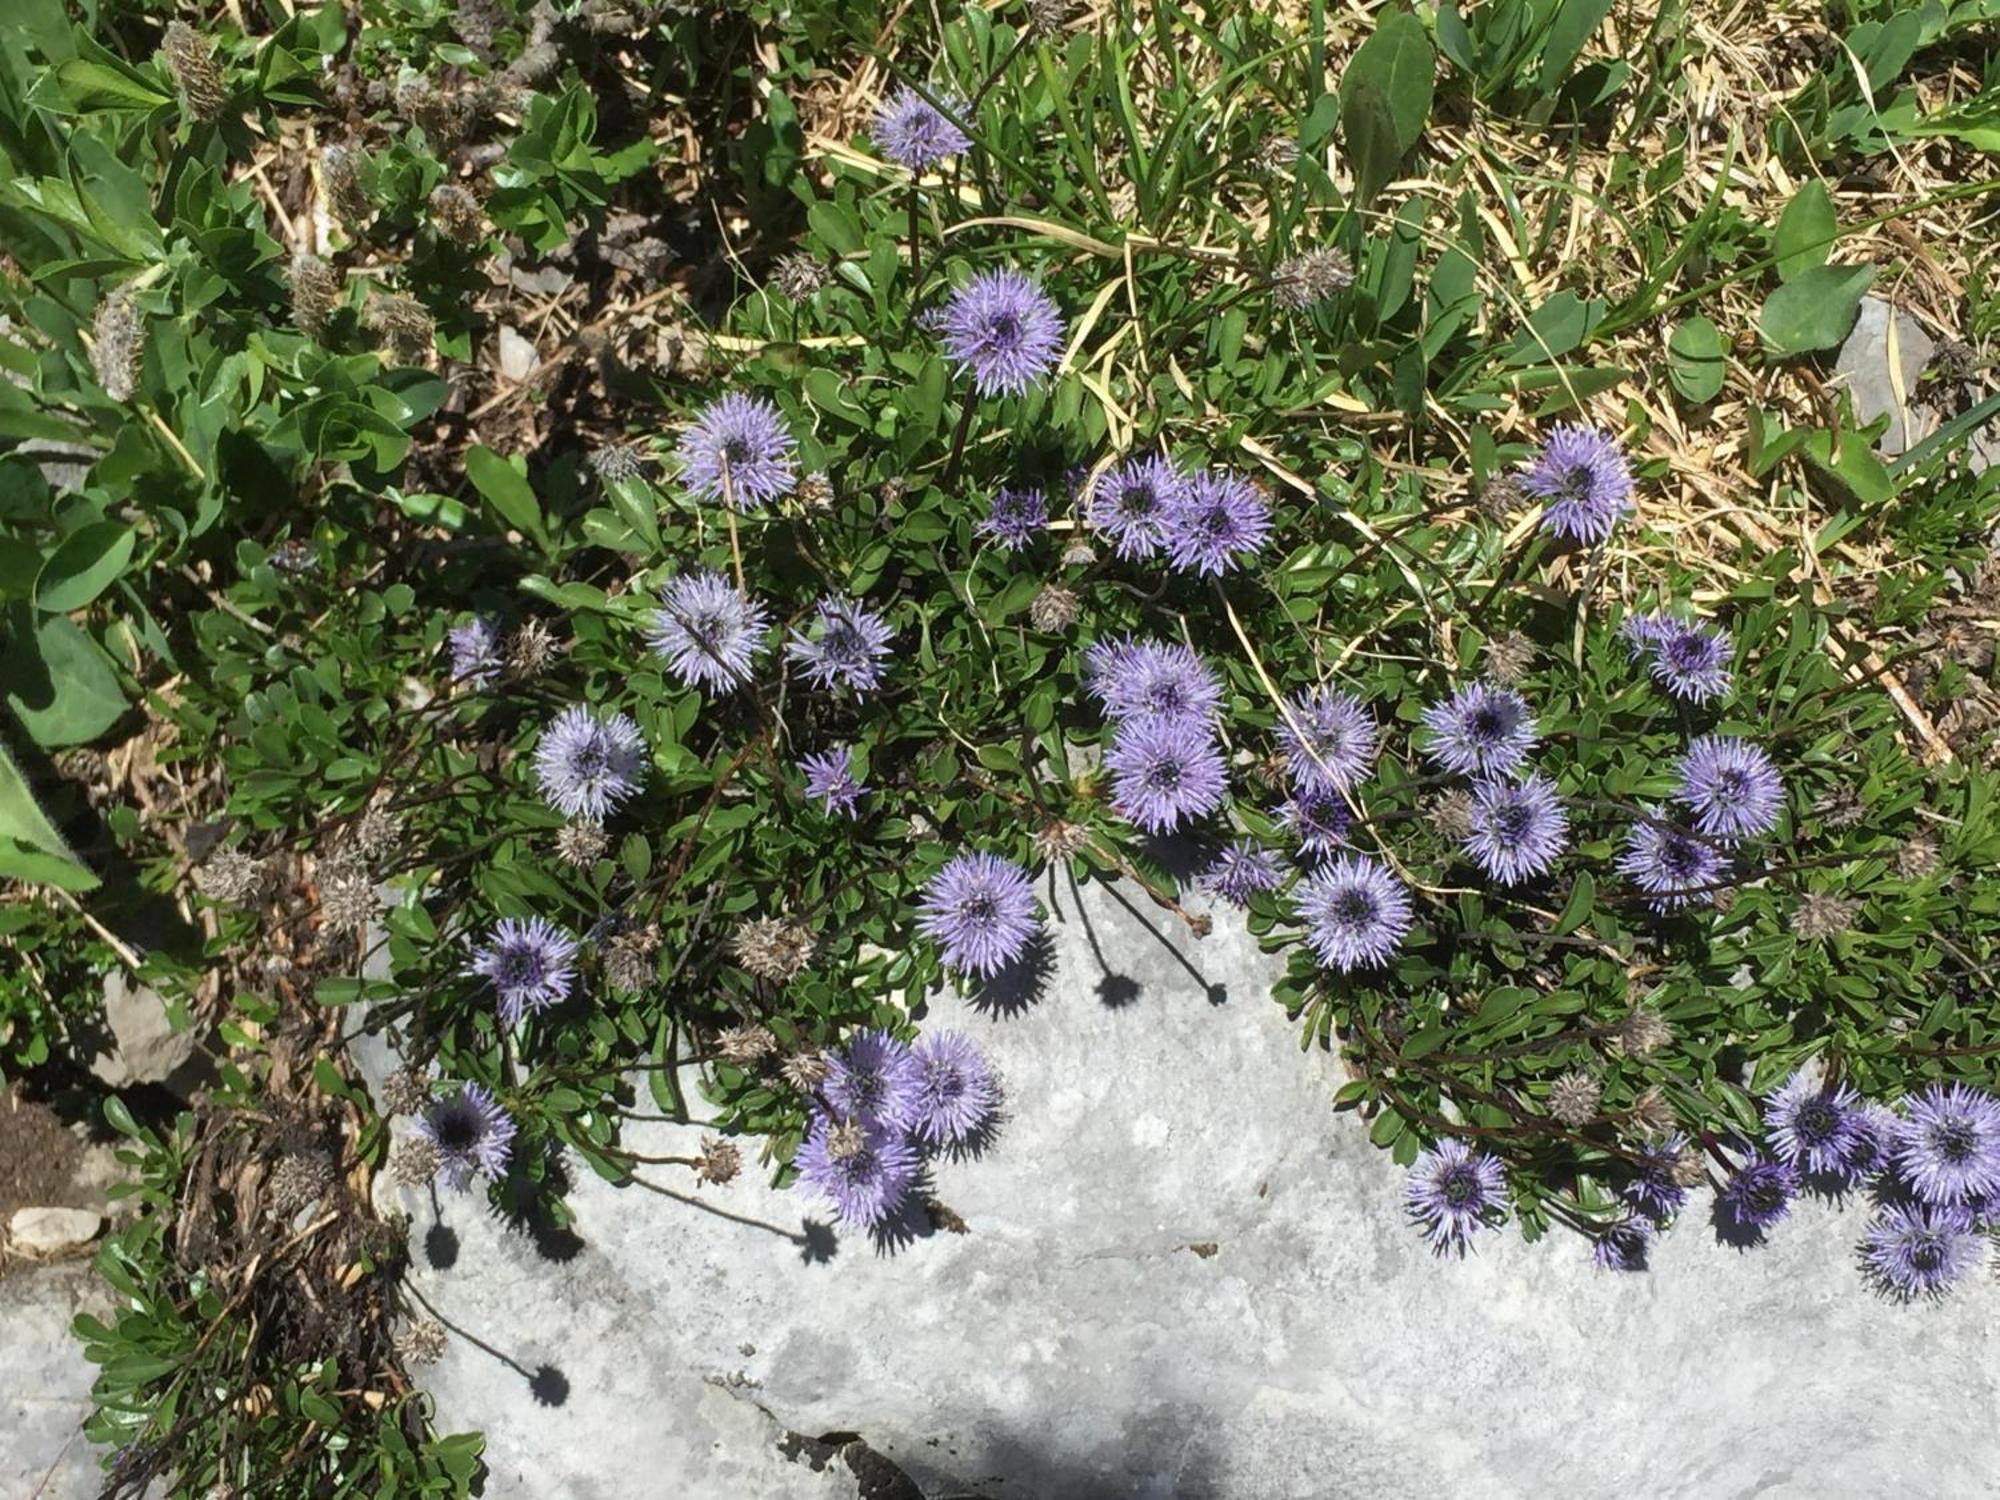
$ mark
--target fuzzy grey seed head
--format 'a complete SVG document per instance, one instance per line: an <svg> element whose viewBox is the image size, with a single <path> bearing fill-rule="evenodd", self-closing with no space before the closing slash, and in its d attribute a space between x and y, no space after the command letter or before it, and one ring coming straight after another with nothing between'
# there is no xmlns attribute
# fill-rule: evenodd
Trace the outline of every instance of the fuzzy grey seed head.
<svg viewBox="0 0 2000 1500"><path fill-rule="evenodd" d="M288 1218L320 1198L332 1187L334 1180L333 1162L324 1151L313 1150L288 1154L279 1161L270 1178L271 1205L279 1217Z"/></svg>
<svg viewBox="0 0 2000 1500"><path fill-rule="evenodd" d="M1288 174L1295 168L1300 154L1298 141L1291 135L1270 135L1260 142L1253 156L1253 163L1257 171L1274 175Z"/></svg>
<svg viewBox="0 0 2000 1500"><path fill-rule="evenodd" d="M441 151L455 144L464 134L469 122L467 105L456 92L442 89L422 78L409 78L400 83L395 92L395 109L407 122L423 130L433 147Z"/></svg>
<svg viewBox="0 0 2000 1500"><path fill-rule="evenodd" d="M432 1098L429 1080L424 1074L409 1066L396 1068L384 1081L379 1092L379 1104L386 1114L415 1114L427 1106Z"/></svg>
<svg viewBox="0 0 2000 1500"><path fill-rule="evenodd" d="M425 1138L413 1136L400 1144L390 1160L390 1176L398 1185L408 1188L421 1188L432 1182L444 1165L443 1154L435 1144Z"/></svg>
<svg viewBox="0 0 2000 1500"><path fill-rule="evenodd" d="M1295 311L1308 310L1327 301L1352 284L1353 276L1352 265L1345 253L1336 248L1323 248L1306 252L1281 262L1274 273L1273 294L1280 305Z"/></svg>
<svg viewBox="0 0 2000 1500"><path fill-rule="evenodd" d="M1040 39L1052 37L1060 31L1079 8L1077 0L1027 0L1027 30L1031 36Z"/></svg>
<svg viewBox="0 0 2000 1500"><path fill-rule="evenodd" d="M1677 1122L1675 1114L1660 1088L1654 1085L1639 1094L1631 1106L1630 1117L1632 1129L1642 1137L1661 1136L1673 1130Z"/></svg>
<svg viewBox="0 0 2000 1500"><path fill-rule="evenodd" d="M1816 890L1804 896L1794 910L1790 925L1795 935L1805 941L1825 940L1850 929L1859 910L1859 901Z"/></svg>
<svg viewBox="0 0 2000 1500"><path fill-rule="evenodd" d="M1454 843L1461 842L1471 836L1477 804L1472 794L1461 788L1451 788L1428 797L1425 804L1426 814L1433 827Z"/></svg>
<svg viewBox="0 0 2000 1500"><path fill-rule="evenodd" d="M434 346L435 325L429 310L413 296L397 293L376 294L368 304L367 321L385 346L398 358L411 361L423 360Z"/></svg>
<svg viewBox="0 0 2000 1500"><path fill-rule="evenodd" d="M560 649L552 629L540 619L532 618L522 622L508 637L505 648L505 664L508 672L518 678L532 678L545 671Z"/></svg>
<svg viewBox="0 0 2000 1500"><path fill-rule="evenodd" d="M801 476L795 485L791 498L806 512L823 512L831 509L836 498L831 481L823 472L812 472Z"/></svg>
<svg viewBox="0 0 2000 1500"><path fill-rule="evenodd" d="M802 1094L812 1094L829 1075L830 1067L825 1055L817 1050L795 1054L786 1060L781 1070L785 1081Z"/></svg>
<svg viewBox="0 0 2000 1500"><path fill-rule="evenodd" d="M1070 859L1088 844L1088 829L1083 825L1060 819L1052 819L1039 827L1033 834L1033 841L1038 853L1044 861L1053 862Z"/></svg>
<svg viewBox="0 0 2000 1500"><path fill-rule="evenodd" d="M1933 873L1940 863L1939 845L1929 835L1918 834L1904 841L1898 848L1895 855L1895 867L1899 876L1906 880L1919 880Z"/></svg>
<svg viewBox="0 0 2000 1500"><path fill-rule="evenodd" d="M608 839L603 829L596 824L580 821L573 821L564 825L555 836L556 857L563 863L573 868L583 869L592 865L604 855L608 845Z"/></svg>
<svg viewBox="0 0 2000 1500"><path fill-rule="evenodd" d="M320 162L320 182L330 210L350 230L365 221L373 210L361 181L362 152L356 145L330 144L322 150Z"/></svg>
<svg viewBox="0 0 2000 1500"><path fill-rule="evenodd" d="M1816 800L1814 810L1829 831L1839 831L1853 827L1861 821L1866 811L1859 791L1853 784L1843 782L1831 787Z"/></svg>
<svg viewBox="0 0 2000 1500"><path fill-rule="evenodd" d="M702 1141L695 1171L700 1181L713 1185L724 1185L738 1175L741 1167L741 1150L736 1145L715 1137L705 1137Z"/></svg>
<svg viewBox="0 0 2000 1500"><path fill-rule="evenodd" d="M606 946L603 966L604 976L614 989L629 993L642 990L657 978L656 954L661 940L656 928L640 927L621 933Z"/></svg>
<svg viewBox="0 0 2000 1500"><path fill-rule="evenodd" d="M1076 620L1080 607L1078 596L1074 591L1060 584L1050 583L1044 586L1031 602L1029 610L1030 620L1035 629L1049 633L1058 633L1068 628Z"/></svg>
<svg viewBox="0 0 2000 1500"><path fill-rule="evenodd" d="M806 252L793 252L779 259L772 270L771 284L779 293L793 301L805 301L829 283L832 277L832 269L816 257Z"/></svg>
<svg viewBox="0 0 2000 1500"><path fill-rule="evenodd" d="M1706 1177L1706 1163L1700 1151L1689 1145L1675 1157L1668 1173L1677 1185L1690 1189L1700 1185Z"/></svg>
<svg viewBox="0 0 2000 1500"><path fill-rule="evenodd" d="M164 34L160 50L179 95L183 112L188 118L204 121L216 119L227 104L227 87L208 41L192 27L177 19L169 23Z"/></svg>
<svg viewBox="0 0 2000 1500"><path fill-rule="evenodd" d="M1635 1006L1620 1025L1614 1039L1620 1050L1629 1057L1642 1057L1650 1055L1671 1043L1673 1039L1672 1028L1656 1010L1643 1006Z"/></svg>
<svg viewBox="0 0 2000 1500"><path fill-rule="evenodd" d="M1602 1089L1594 1078L1581 1070L1571 1070L1559 1076L1551 1086L1547 1104L1549 1114L1558 1121L1573 1128L1581 1128L1597 1118Z"/></svg>
<svg viewBox="0 0 2000 1500"><path fill-rule="evenodd" d="M778 1044L774 1035L766 1027L750 1024L743 1024L722 1030L716 1037L717 1055L726 1061L739 1066L751 1066L775 1052Z"/></svg>
<svg viewBox="0 0 2000 1500"><path fill-rule="evenodd" d="M436 1364L448 1347L448 1334L441 1324L431 1319L420 1319L405 1326L395 1337L395 1350L406 1365L422 1367Z"/></svg>
<svg viewBox="0 0 2000 1500"><path fill-rule="evenodd" d="M487 225L483 210L477 198L462 186L442 182L429 194L428 205L431 218L438 231L446 238L463 246L475 246L485 238Z"/></svg>
<svg viewBox="0 0 2000 1500"><path fill-rule="evenodd" d="M201 894L221 904L240 906L249 905L266 891L269 873L262 862L235 848L216 850L194 873L194 881Z"/></svg>
<svg viewBox="0 0 2000 1500"><path fill-rule="evenodd" d="M828 1135L827 1153L834 1161L845 1161L858 1155L867 1148L867 1133L865 1128L858 1120L851 1118L833 1126Z"/></svg>
<svg viewBox="0 0 2000 1500"><path fill-rule="evenodd" d="M1495 475L1478 489L1474 503L1480 512L1497 523L1505 523L1527 503L1527 494L1518 475L1509 471Z"/></svg>
<svg viewBox="0 0 2000 1500"><path fill-rule="evenodd" d="M600 480L608 483L642 478L644 471L645 456L642 449L633 443L615 442L592 449L587 458L587 464Z"/></svg>
<svg viewBox="0 0 2000 1500"><path fill-rule="evenodd" d="M93 317L93 340L90 357L93 374L108 397L122 403L131 400L142 377L145 336L144 322L130 296L122 292L113 292L100 301Z"/></svg>
<svg viewBox="0 0 2000 1500"><path fill-rule="evenodd" d="M373 882L366 869L357 861L337 856L320 864L317 874L322 920L329 926L342 929L364 927L382 907Z"/></svg>
<svg viewBox="0 0 2000 1500"><path fill-rule="evenodd" d="M355 859L372 869L380 868L397 853L402 840L403 828L400 816L385 806L377 805L368 807L355 822L347 841L349 851Z"/></svg>
<svg viewBox="0 0 2000 1500"><path fill-rule="evenodd" d="M741 923L732 938L732 947L738 963L753 975L781 985L805 970L816 942L810 931L800 924L781 918L763 917Z"/></svg>
<svg viewBox="0 0 2000 1500"><path fill-rule="evenodd" d="M301 331L317 337L326 330L342 298L345 283L343 274L318 256L301 252L293 258L290 270L291 309L294 323Z"/></svg>
<svg viewBox="0 0 2000 1500"><path fill-rule="evenodd" d="M1533 666L1538 649L1531 638L1519 632L1510 632L1488 639L1484 644L1482 652L1486 674L1493 681L1510 686L1520 681Z"/></svg>

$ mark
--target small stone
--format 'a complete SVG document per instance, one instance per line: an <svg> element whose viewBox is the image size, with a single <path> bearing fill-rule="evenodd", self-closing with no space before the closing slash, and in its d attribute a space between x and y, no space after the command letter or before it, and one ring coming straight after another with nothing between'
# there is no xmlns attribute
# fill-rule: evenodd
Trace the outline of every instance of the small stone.
<svg viewBox="0 0 2000 1500"><path fill-rule="evenodd" d="M503 325L498 331L498 361L501 372L511 380L518 382L525 381L539 365L539 357L534 345L516 329Z"/></svg>
<svg viewBox="0 0 2000 1500"><path fill-rule="evenodd" d="M103 981L104 1017L113 1042L110 1051L98 1054L90 1063L93 1075L112 1088L127 1088L142 1084L167 1084L188 1065L196 1052L197 1038L193 1030L175 1030L163 999L155 990L131 979L123 970L113 970Z"/></svg>
<svg viewBox="0 0 2000 1500"><path fill-rule="evenodd" d="M1851 394L1856 422L1864 427L1886 414L1891 418L1877 444L1884 456L1900 456L1919 441L1929 421L1908 405L1936 345L1915 318L1879 298L1867 297L1862 300L1855 323L1836 359L1833 384L1844 384ZM1894 374L1891 367L1892 326L1894 347Z"/></svg>
<svg viewBox="0 0 2000 1500"><path fill-rule="evenodd" d="M8 1244L13 1253L35 1258L53 1257L87 1244L95 1238L103 1227L103 1216L91 1210L54 1207L30 1207L17 1210L9 1221Z"/></svg>

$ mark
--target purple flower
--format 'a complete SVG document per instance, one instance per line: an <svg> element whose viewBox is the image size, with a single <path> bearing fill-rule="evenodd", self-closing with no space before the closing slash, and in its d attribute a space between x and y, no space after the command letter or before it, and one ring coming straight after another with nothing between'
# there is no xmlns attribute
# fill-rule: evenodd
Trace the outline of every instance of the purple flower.
<svg viewBox="0 0 2000 1500"><path fill-rule="evenodd" d="M1844 1083L1825 1088L1806 1070L1800 1069L1766 1099L1763 1108L1766 1141L1776 1155L1810 1175L1849 1178L1865 1127L1854 1090Z"/></svg>
<svg viewBox="0 0 2000 1500"><path fill-rule="evenodd" d="M1654 910L1664 913L1676 911L1707 896L1722 885L1728 862L1724 852L1714 841L1681 831L1649 811L1628 832L1623 853L1617 859L1614 867L1645 891Z"/></svg>
<svg viewBox="0 0 2000 1500"><path fill-rule="evenodd" d="M882 682L882 662L895 631L886 621L857 602L829 594L819 601L814 615L817 637L796 629L786 647L786 654L801 665L807 678L820 687L830 690L844 684L859 694L874 691Z"/></svg>
<svg viewBox="0 0 2000 1500"><path fill-rule="evenodd" d="M562 712L539 737L533 763L544 800L567 816L598 824L623 801L636 792L644 770L646 742L635 720L616 712L599 719L584 705L575 705Z"/></svg>
<svg viewBox="0 0 2000 1500"><path fill-rule="evenodd" d="M1180 721L1139 717L1120 722L1104 762L1113 775L1113 805L1120 814L1148 833L1164 833L1188 820L1213 812L1227 795L1227 774L1223 757L1211 739Z"/></svg>
<svg viewBox="0 0 2000 1500"><path fill-rule="evenodd" d="M1676 1178L1677 1163L1689 1144L1685 1133L1676 1132L1642 1146L1638 1152L1639 1166L1636 1175L1620 1190L1626 1201L1637 1212L1657 1224L1662 1223L1678 1212L1685 1203L1688 1191Z"/></svg>
<svg viewBox="0 0 2000 1500"><path fill-rule="evenodd" d="M1253 894L1275 889L1280 884L1281 874L1276 853L1249 840L1239 840L1221 850L1201 876L1204 885L1216 895L1238 906L1246 906Z"/></svg>
<svg viewBox="0 0 2000 1500"><path fill-rule="evenodd" d="M1656 1226L1652 1220L1642 1215L1634 1215L1608 1227L1599 1234L1593 1245L1593 1260L1599 1269L1614 1272L1635 1272L1646 1270L1647 1256Z"/></svg>
<svg viewBox="0 0 2000 1500"><path fill-rule="evenodd" d="M1345 971L1385 963L1413 925L1408 891L1383 865L1371 857L1349 854L1340 856L1303 879L1293 894L1295 915L1307 925L1306 942L1323 964Z"/></svg>
<svg viewBox="0 0 2000 1500"><path fill-rule="evenodd" d="M1726 635L1695 625L1670 620L1663 623L1652 646L1651 675L1674 697L1698 704L1729 691L1731 649Z"/></svg>
<svg viewBox="0 0 2000 1500"><path fill-rule="evenodd" d="M1854 1112L1855 1133L1845 1170L1848 1181L1857 1181L1890 1168L1900 1124L1899 1117L1878 1105L1864 1102Z"/></svg>
<svg viewBox="0 0 2000 1500"><path fill-rule="evenodd" d="M1320 688L1293 697L1289 714L1281 716L1277 734L1287 757L1287 770L1295 787L1318 784L1350 790L1368 777L1378 749L1378 727L1361 703L1346 694Z"/></svg>
<svg viewBox="0 0 2000 1500"><path fill-rule="evenodd" d="M1060 358L1065 326L1057 306L1033 280L1008 268L981 273L949 296L937 324L947 356L962 369L970 372L976 390L983 396L1021 393L1054 370Z"/></svg>
<svg viewBox="0 0 2000 1500"><path fill-rule="evenodd" d="M1280 821L1299 842L1301 853L1309 857L1323 857L1344 844L1351 818L1347 804L1339 791L1322 783L1302 784L1280 808Z"/></svg>
<svg viewBox="0 0 2000 1500"><path fill-rule="evenodd" d="M851 748L839 747L832 750L800 758L799 767L805 774L805 795L820 802L824 813L852 818L856 816L858 801L870 789L854 776Z"/></svg>
<svg viewBox="0 0 2000 1500"><path fill-rule="evenodd" d="M1411 1217L1422 1228L1435 1254L1463 1254L1473 1234L1499 1216L1505 1205L1505 1184L1500 1160L1485 1152L1475 1152L1461 1139L1448 1138L1421 1153L1410 1169L1406 1199Z"/></svg>
<svg viewBox="0 0 2000 1500"><path fill-rule="evenodd" d="M1867 1231L1861 1245L1862 1259L1871 1279L1886 1292L1903 1300L1939 1297L1977 1265L1983 1243L1965 1210L1926 1204L1908 1205L1886 1205Z"/></svg>
<svg viewBox="0 0 2000 1500"><path fill-rule="evenodd" d="M1684 628L1681 622L1662 612L1627 615L1620 623L1618 633L1627 644L1630 658L1636 661L1656 647L1660 641L1676 630Z"/></svg>
<svg viewBox="0 0 2000 1500"><path fill-rule="evenodd" d="M906 85L884 103L875 120L875 143L882 154L915 173L967 150L972 142L953 120ZM953 95L943 95L945 105L955 117L965 117L965 102Z"/></svg>
<svg viewBox="0 0 2000 1500"><path fill-rule="evenodd" d="M1631 512L1632 477L1627 461L1614 438L1591 427L1559 426L1553 429L1521 480L1522 490L1544 502L1541 524L1545 530L1574 541L1592 543L1605 541L1621 518Z"/></svg>
<svg viewBox="0 0 2000 1500"><path fill-rule="evenodd" d="M1510 773L1522 764L1537 742L1536 722L1524 698L1510 689L1477 682L1462 687L1449 700L1426 707L1421 718L1430 735L1425 754L1445 769L1460 774L1494 777Z"/></svg>
<svg viewBox="0 0 2000 1500"><path fill-rule="evenodd" d="M1741 1229L1761 1233L1788 1216L1792 1200L1800 1189L1799 1173L1791 1164L1760 1154L1747 1159L1736 1171L1722 1190L1719 1201L1724 1212Z"/></svg>
<svg viewBox="0 0 2000 1500"><path fill-rule="evenodd" d="M1207 733L1222 701L1222 685L1214 673L1192 649L1184 645L1133 641L1128 637L1116 642L1098 642L1085 653L1085 689L1101 703L1107 716L1115 720L1147 718L1194 726L1197 732Z"/></svg>
<svg viewBox="0 0 2000 1500"><path fill-rule="evenodd" d="M867 1120L844 1126L826 1115L815 1112L807 1137L793 1158L801 1180L831 1200L840 1223L861 1228L877 1228L898 1209L919 1175L919 1155L901 1130Z"/></svg>
<svg viewBox="0 0 2000 1500"><path fill-rule="evenodd" d="M1000 1093L986 1060L970 1040L954 1032L933 1032L921 1037L913 1052L920 1078L915 1090L914 1133L932 1143L961 1143L977 1135L990 1122Z"/></svg>
<svg viewBox="0 0 2000 1500"><path fill-rule="evenodd" d="M1461 845L1488 876L1504 885L1513 885L1552 870L1567 844L1567 816L1553 781L1536 773L1520 784L1487 779L1475 783L1468 831Z"/></svg>
<svg viewBox="0 0 2000 1500"><path fill-rule="evenodd" d="M793 457L794 442L777 407L765 398L732 391L705 406L682 436L676 450L684 486L703 499L723 499L742 513L791 491L797 478Z"/></svg>
<svg viewBox="0 0 2000 1500"><path fill-rule="evenodd" d="M746 597L718 573L704 570L678 575L663 588L661 609L655 613L648 639L652 650L666 661L680 683L720 693L748 682L755 657L765 649L764 635L770 621L763 605Z"/></svg>
<svg viewBox="0 0 2000 1500"><path fill-rule="evenodd" d="M1038 489L1017 489L1002 487L992 496L987 516L974 526L976 532L989 538L1006 550L1016 550L1028 544L1047 524L1048 512L1045 495Z"/></svg>
<svg viewBox="0 0 2000 1500"><path fill-rule="evenodd" d="M1174 570L1212 576L1233 570L1261 547L1271 531L1270 506L1261 489L1241 474L1229 469L1206 469L1187 477L1165 513L1164 530L1169 564Z"/></svg>
<svg viewBox="0 0 2000 1500"><path fill-rule="evenodd" d="M1020 957L1040 929L1029 875L1017 865L990 853L975 852L957 855L927 882L919 911L918 931L941 944L944 967L961 974L994 975Z"/></svg>
<svg viewBox="0 0 2000 1500"><path fill-rule="evenodd" d="M491 980L497 993L497 1011L503 1024L510 1027L520 1020L525 1010L538 1013L566 998L573 982L578 944L568 932L540 917L525 919L502 919L492 928L485 944L475 950L467 972Z"/></svg>
<svg viewBox="0 0 2000 1500"><path fill-rule="evenodd" d="M843 1116L906 1130L916 1120L921 1076L918 1062L908 1046L884 1030L861 1030L850 1039L845 1049L828 1057L828 1074L821 1088L826 1102Z"/></svg>
<svg viewBox="0 0 2000 1500"><path fill-rule="evenodd" d="M1768 756L1757 746L1733 737L1709 735L1696 738L1678 764L1679 785L1675 799L1692 811L1697 830L1721 840L1739 840L1768 832L1776 826L1784 795L1783 782Z"/></svg>
<svg viewBox="0 0 2000 1500"><path fill-rule="evenodd" d="M1923 1201L1936 1206L1957 1206L2000 1193L2000 1104L1991 1095L1963 1083L1935 1084L1905 1101L1904 1115L1897 1128L1894 1157L1902 1176Z"/></svg>
<svg viewBox="0 0 2000 1500"><path fill-rule="evenodd" d="M448 631L446 640L450 656L450 680L468 682L476 687L485 687L499 675L502 664L500 636L492 622L483 617L476 617Z"/></svg>
<svg viewBox="0 0 2000 1500"><path fill-rule="evenodd" d="M1155 456L1132 459L1104 473L1091 490L1087 515L1090 524L1111 538L1114 551L1120 558L1135 559L1155 555L1166 543L1168 518L1186 486L1186 477L1168 460Z"/></svg>
<svg viewBox="0 0 2000 1500"><path fill-rule="evenodd" d="M435 1148L441 1160L437 1179L454 1190L466 1190L475 1174L493 1180L505 1172L518 1127L487 1089L475 1082L462 1084L454 1094L429 1105L413 1124L416 1134Z"/></svg>

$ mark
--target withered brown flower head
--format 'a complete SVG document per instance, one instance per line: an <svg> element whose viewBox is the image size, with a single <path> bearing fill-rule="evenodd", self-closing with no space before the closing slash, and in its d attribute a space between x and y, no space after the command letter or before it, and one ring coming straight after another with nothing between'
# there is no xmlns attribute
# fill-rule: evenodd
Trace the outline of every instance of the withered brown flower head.
<svg viewBox="0 0 2000 1500"><path fill-rule="evenodd" d="M217 118L227 104L226 83L207 39L183 21L176 19L167 24L160 50L179 95L183 111L191 119L205 121Z"/></svg>
<svg viewBox="0 0 2000 1500"><path fill-rule="evenodd" d="M738 964L752 974L775 983L785 983L804 970L810 960L815 943L812 933L801 924L784 918L762 917L741 923L732 938L732 948Z"/></svg>
<svg viewBox="0 0 2000 1500"><path fill-rule="evenodd" d="M696 1173L701 1181L715 1185L726 1184L738 1174L741 1164L741 1150L734 1144L715 1137L704 1137L697 1160Z"/></svg>
<svg viewBox="0 0 2000 1500"><path fill-rule="evenodd" d="M742 1024L727 1029L717 1034L716 1045L718 1055L726 1061L740 1065L751 1065L772 1054L777 1048L776 1038L766 1027L750 1024Z"/></svg>
<svg viewBox="0 0 2000 1500"><path fill-rule="evenodd" d="M1581 1128L1597 1118L1601 1096L1601 1087L1593 1077L1580 1070L1571 1070L1559 1076L1551 1086L1547 1106L1550 1115L1560 1122L1574 1128Z"/></svg>
<svg viewBox="0 0 2000 1500"><path fill-rule="evenodd" d="M1794 910L1790 925L1795 935L1807 941L1822 940L1849 931L1859 910L1859 901L1816 890L1804 896Z"/></svg>

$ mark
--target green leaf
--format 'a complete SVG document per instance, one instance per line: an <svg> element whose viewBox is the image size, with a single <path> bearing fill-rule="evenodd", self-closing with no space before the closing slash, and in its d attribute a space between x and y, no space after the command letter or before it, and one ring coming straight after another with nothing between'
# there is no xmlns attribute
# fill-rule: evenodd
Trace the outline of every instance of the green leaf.
<svg viewBox="0 0 2000 1500"><path fill-rule="evenodd" d="M1874 267L1817 266L1806 270L1774 291L1760 310L1759 326L1765 345L1773 355L1784 357L1836 347L1846 336L1853 324L1861 297L1874 278Z"/></svg>
<svg viewBox="0 0 2000 1500"><path fill-rule="evenodd" d="M56 68L55 76L71 105L81 113L107 109L151 109L171 103L171 96L152 88L134 76L105 64L74 57Z"/></svg>
<svg viewBox="0 0 2000 1500"><path fill-rule="evenodd" d="M90 890L100 882L74 855L59 832L42 811L10 755L0 745L0 876L27 882L52 884L71 891Z"/></svg>
<svg viewBox="0 0 2000 1500"><path fill-rule="evenodd" d="M468 477L494 510L509 526L530 536L546 551L551 549L539 502L522 469L485 446L475 446L466 454L465 465Z"/></svg>
<svg viewBox="0 0 2000 1500"><path fill-rule="evenodd" d="M1546 94L1553 94L1567 76L1584 47L1595 34L1611 9L1611 0L1565 0L1550 25L1541 49L1537 86Z"/></svg>
<svg viewBox="0 0 2000 1500"><path fill-rule="evenodd" d="M1816 179L1806 182L1786 206L1774 231L1772 247L1780 280L1788 283L1803 272L1825 264L1838 233L1837 219L1830 196L1822 183Z"/></svg>
<svg viewBox="0 0 2000 1500"><path fill-rule="evenodd" d="M1340 81L1341 122L1348 151L1353 159L1357 200L1366 205L1393 176L1401 161L1421 135L1430 110L1434 87L1435 57L1426 27L1407 11L1385 12L1373 33L1355 53Z"/></svg>
<svg viewBox="0 0 2000 1500"><path fill-rule="evenodd" d="M1712 401L1721 390L1726 376L1725 350L1721 336L1713 321L1697 314L1676 327L1669 340L1669 376L1677 392L1689 403L1699 405Z"/></svg>
<svg viewBox="0 0 2000 1500"><path fill-rule="evenodd" d="M0 683L5 687L7 703L39 746L55 749L84 743L105 732L128 707L116 670L102 648L66 616L49 616L24 629L25 608L17 606L8 616L11 638L0 660Z"/></svg>
<svg viewBox="0 0 2000 1500"><path fill-rule="evenodd" d="M67 537L42 565L35 587L36 604L44 611L63 614L89 606L124 570L136 546L136 535L131 529L113 522L98 522L84 527Z"/></svg>

